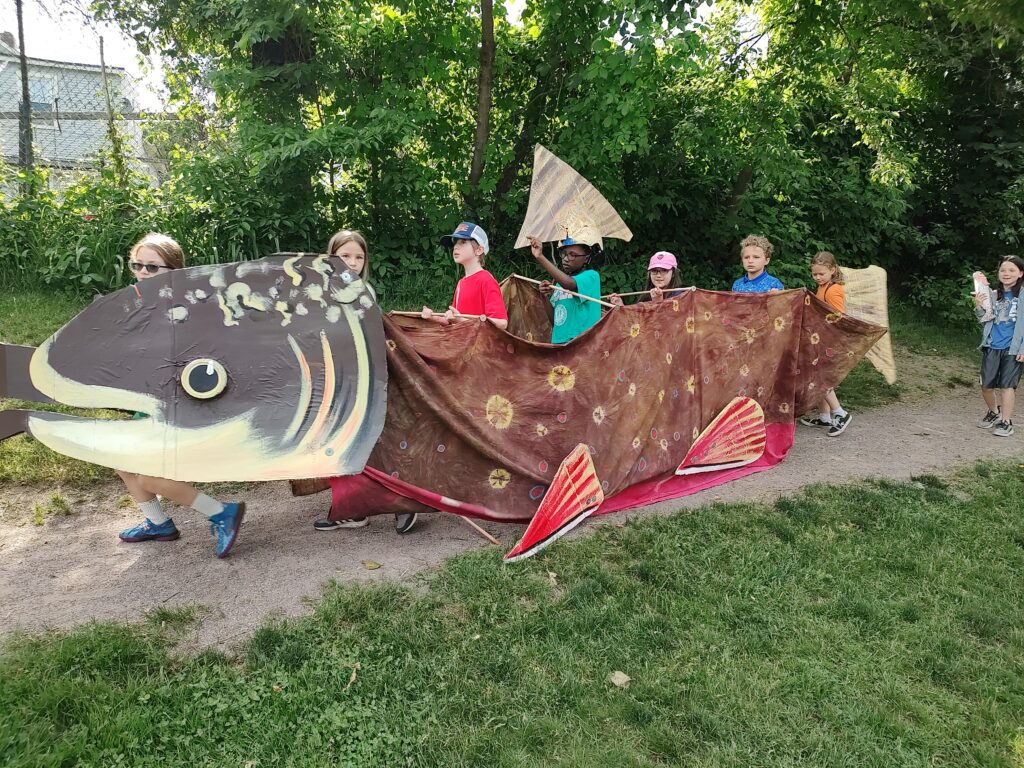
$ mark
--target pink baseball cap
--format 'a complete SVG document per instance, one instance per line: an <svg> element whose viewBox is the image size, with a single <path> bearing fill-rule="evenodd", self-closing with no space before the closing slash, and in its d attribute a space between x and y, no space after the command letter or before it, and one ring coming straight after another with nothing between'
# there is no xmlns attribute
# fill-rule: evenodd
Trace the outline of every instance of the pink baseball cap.
<svg viewBox="0 0 1024 768"><path fill-rule="evenodd" d="M654 254L650 260L648 269L673 269L677 267L677 259L672 253L665 251L659 251Z"/></svg>

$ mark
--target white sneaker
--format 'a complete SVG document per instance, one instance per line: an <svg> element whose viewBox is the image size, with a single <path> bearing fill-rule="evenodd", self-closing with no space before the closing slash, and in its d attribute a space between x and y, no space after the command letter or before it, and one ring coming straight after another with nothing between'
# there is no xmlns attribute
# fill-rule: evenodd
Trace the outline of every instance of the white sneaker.
<svg viewBox="0 0 1024 768"><path fill-rule="evenodd" d="M1000 422L1000 416L999 412L988 411L984 417L977 424L978 427L984 429L988 429L993 427Z"/></svg>
<svg viewBox="0 0 1024 768"><path fill-rule="evenodd" d="M999 422L995 427L992 432L993 435L1003 437L1013 436L1014 432L1014 428L1012 422L1003 420Z"/></svg>
<svg viewBox="0 0 1024 768"><path fill-rule="evenodd" d="M369 522L367 517L361 517L335 521L325 518L316 520L313 525L314 529L318 531L330 531L345 528L359 528L367 526Z"/></svg>

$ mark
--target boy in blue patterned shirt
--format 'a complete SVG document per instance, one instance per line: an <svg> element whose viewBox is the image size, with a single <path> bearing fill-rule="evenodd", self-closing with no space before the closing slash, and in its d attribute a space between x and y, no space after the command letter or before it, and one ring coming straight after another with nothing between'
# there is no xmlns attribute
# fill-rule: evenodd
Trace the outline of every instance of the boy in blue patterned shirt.
<svg viewBox="0 0 1024 768"><path fill-rule="evenodd" d="M748 235L741 243L741 262L746 274L735 281L732 287L733 292L761 293L785 290L783 284L776 278L768 273L766 269L773 252L773 246L767 238L759 235Z"/></svg>

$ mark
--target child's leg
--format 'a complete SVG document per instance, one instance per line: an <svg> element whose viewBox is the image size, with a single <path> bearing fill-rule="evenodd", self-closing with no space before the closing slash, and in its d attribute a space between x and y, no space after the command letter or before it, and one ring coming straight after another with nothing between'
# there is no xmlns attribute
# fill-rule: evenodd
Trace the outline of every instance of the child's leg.
<svg viewBox="0 0 1024 768"><path fill-rule="evenodd" d="M165 513L161 504L154 494L144 489L137 474L116 470L126 487L129 493L136 502L145 517L153 523L159 526L168 522L172 519Z"/></svg>
<svg viewBox="0 0 1024 768"><path fill-rule="evenodd" d="M988 389L982 388L982 396L989 412L998 413L1000 409L996 397L996 389Z"/></svg>
<svg viewBox="0 0 1024 768"><path fill-rule="evenodd" d="M824 400L825 403L831 413L845 414L845 411L840 404L834 389L829 389L826 394Z"/></svg>
<svg viewBox="0 0 1024 768"><path fill-rule="evenodd" d="M137 481L140 488L146 493L153 495L157 494L169 499L182 506L192 507L200 493L192 486L183 482L142 475L137 475ZM217 509L214 514L221 510Z"/></svg>
<svg viewBox="0 0 1024 768"><path fill-rule="evenodd" d="M1001 419L1008 422L1012 422L1015 405L1015 389L1009 388L1001 389L1001 397L1002 409L1000 413Z"/></svg>

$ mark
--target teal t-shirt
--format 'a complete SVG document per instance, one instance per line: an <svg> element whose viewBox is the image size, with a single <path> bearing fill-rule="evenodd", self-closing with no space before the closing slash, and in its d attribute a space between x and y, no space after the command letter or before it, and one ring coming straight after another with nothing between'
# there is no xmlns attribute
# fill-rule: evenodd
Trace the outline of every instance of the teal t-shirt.
<svg viewBox="0 0 1024 768"><path fill-rule="evenodd" d="M570 341L583 333L599 321L601 317L601 305L595 302L579 298L566 293L556 286L550 300L554 308L553 318L552 343L564 343ZM573 276L577 286L577 293L597 299L600 299L600 277L597 271L590 268Z"/></svg>

